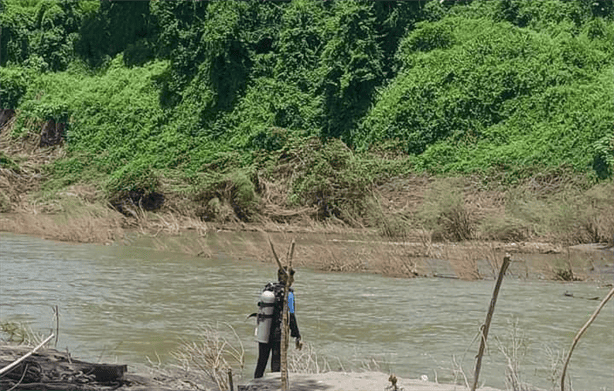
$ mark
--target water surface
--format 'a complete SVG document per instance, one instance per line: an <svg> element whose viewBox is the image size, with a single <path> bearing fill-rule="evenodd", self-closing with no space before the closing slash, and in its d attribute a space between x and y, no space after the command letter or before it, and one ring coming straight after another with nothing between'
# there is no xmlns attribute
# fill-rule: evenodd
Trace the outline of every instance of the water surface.
<svg viewBox="0 0 614 391"><path fill-rule="evenodd" d="M171 352L185 340L196 340L200 324L226 322L235 328L246 348L246 377L251 376L256 358L256 347L253 341L254 321L245 317L255 311L260 289L277 274L274 265L254 261L229 259L222 249L211 258L199 258L132 245L105 246L61 243L25 236L0 233L0 319L28 322L34 330L45 333L53 327L53 305L59 305L61 318L58 348L84 359L140 364L152 361L172 362ZM368 274L345 274L323 273L300 269L296 277L297 319L305 341L312 344L320 357L325 357L333 369L357 369L377 362L383 371L392 371L403 377L417 378L423 375L440 382L453 382L458 363L470 379L473 373L474 357L478 349L477 334L491 299L494 280L468 281L431 278L397 279ZM603 297L610 289L595 283L564 283L507 278L503 283L490 332L488 354L484 359L480 378L489 386L505 388L506 357L499 350L517 347L522 380L535 386L550 390L554 364L562 359L577 331L588 319L599 303L584 298ZM569 370L575 390L614 390L614 303L610 302L585 334L574 352Z"/></svg>

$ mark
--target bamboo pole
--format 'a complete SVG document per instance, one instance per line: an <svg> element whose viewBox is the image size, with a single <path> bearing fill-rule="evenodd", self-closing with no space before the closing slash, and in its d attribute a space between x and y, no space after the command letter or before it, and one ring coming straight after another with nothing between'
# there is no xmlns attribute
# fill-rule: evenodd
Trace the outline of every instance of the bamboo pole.
<svg viewBox="0 0 614 391"><path fill-rule="evenodd" d="M564 391L565 379L566 371L573 351L575 347L579 340L590 325L594 321L601 310L604 306L614 295L614 286L600 304L589 319L584 325L578 332L574 338L570 350L568 354L562 371L561 382L561 391Z"/></svg>
<svg viewBox="0 0 614 391"><path fill-rule="evenodd" d="M477 358L474 376L474 379L471 391L475 391L478 383L480 370L481 370L481 363L485 347L490 325L494 311L500 288L503 278L511 260L509 253L504 256L503 262L497 280L493 294L485 322L481 327L481 341Z"/></svg>
<svg viewBox="0 0 614 391"><path fill-rule="evenodd" d="M31 351L15 361L0 370L0 375L7 372L13 368L21 362L30 356L34 353L54 337L53 333L49 336Z"/></svg>

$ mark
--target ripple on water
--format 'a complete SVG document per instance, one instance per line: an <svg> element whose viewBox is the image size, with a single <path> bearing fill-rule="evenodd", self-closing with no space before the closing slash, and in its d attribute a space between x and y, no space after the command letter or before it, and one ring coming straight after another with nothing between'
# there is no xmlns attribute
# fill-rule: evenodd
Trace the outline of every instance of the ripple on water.
<svg viewBox="0 0 614 391"><path fill-rule="evenodd" d="M100 355L121 361L145 363L147 358L168 360L170 351L177 348L183 338L196 338L199 325L208 322L230 322L245 344L248 367L254 364L256 351L253 341L254 321L245 317L256 310L257 299L264 284L276 277L274 265L239 262L226 258L204 259L134 247L79 245L52 242L24 236L2 234L0 238L1 269L0 276L0 317L29 321L36 330L48 330L52 322L52 305L59 304L61 317L60 346L83 358L99 359ZM440 382L453 381L453 357L470 374L477 349L478 330L485 317L494 285L492 280L470 282L450 279L394 279L374 275L317 273L301 269L296 280L297 316L305 341L314 344L319 355L328 357L330 363L344 362L359 365L372 359L379 360L383 370L392 370L400 376L414 378L436 371ZM516 338L521 338L527 350L521 361L525 381L541 388L551 388L547 380L555 355L568 349L573 337L599 303L578 298L604 295L608 290L592 283L565 283L526 281L508 278L502 286L489 337L490 349L483 366L481 378L489 385L504 388L506 360L498 351L497 338L505 347ZM609 303L575 349L570 372L576 389L611 389L614 364L614 315L613 304ZM575 297L563 296L564 291L572 292Z"/></svg>

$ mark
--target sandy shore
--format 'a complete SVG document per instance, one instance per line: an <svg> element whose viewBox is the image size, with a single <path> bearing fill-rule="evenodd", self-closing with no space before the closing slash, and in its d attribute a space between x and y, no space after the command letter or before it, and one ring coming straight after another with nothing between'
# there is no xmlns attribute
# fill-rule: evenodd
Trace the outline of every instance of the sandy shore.
<svg viewBox="0 0 614 391"><path fill-rule="evenodd" d="M327 372L318 374L307 374L293 373L289 374L291 391L384 391L393 390L388 374L377 372ZM467 390L466 386L435 383L418 379L409 379L397 378L397 391L462 391ZM267 374L264 378L253 380L245 385L239 386L238 391L275 391L280 390L280 374ZM485 391L501 391L495 388L485 387L478 390Z"/></svg>

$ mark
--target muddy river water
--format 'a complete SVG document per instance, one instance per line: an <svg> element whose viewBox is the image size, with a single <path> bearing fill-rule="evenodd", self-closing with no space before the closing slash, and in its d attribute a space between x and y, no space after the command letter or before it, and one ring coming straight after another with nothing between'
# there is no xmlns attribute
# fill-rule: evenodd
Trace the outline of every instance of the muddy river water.
<svg viewBox="0 0 614 391"><path fill-rule="evenodd" d="M26 322L36 331L47 334L53 326L53 306L59 306L60 324L58 349L67 349L80 358L138 365L150 360L172 363L171 353L185 340L197 340L199 325L226 322L233 326L247 350L244 377L250 377L256 360L256 348L253 338L254 320L245 317L254 311L261 287L276 275L275 265L254 261L230 259L221 248L210 258L192 257L136 245L94 245L61 243L25 236L0 233L0 320ZM470 379L478 346L477 335L479 326L484 320L494 286L494 280L471 281L437 278L398 279L369 274L322 273L301 268L295 283L298 322L305 341L334 369L356 370L369 366L410 378L426 377L441 382L464 381L459 365ZM588 319L600 302L588 298L603 298L609 289L604 282L561 282L526 280L511 277L504 280L490 332L488 353L482 364L481 380L487 385L504 389L507 361L502 349L518 359L521 380L540 388L551 389L555 366L563 359L575 334ZM575 390L614 390L614 302L609 302L575 349L568 372Z"/></svg>

